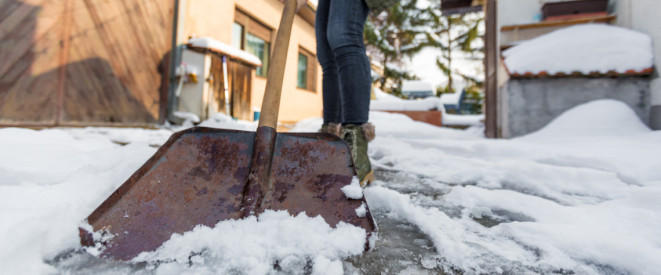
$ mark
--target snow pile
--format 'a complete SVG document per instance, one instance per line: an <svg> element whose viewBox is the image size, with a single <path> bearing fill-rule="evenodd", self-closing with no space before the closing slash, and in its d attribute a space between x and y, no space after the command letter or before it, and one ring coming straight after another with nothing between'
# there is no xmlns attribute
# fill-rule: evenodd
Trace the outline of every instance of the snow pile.
<svg viewBox="0 0 661 275"><path fill-rule="evenodd" d="M401 99L392 95L390 95L374 87L374 93L377 99L370 102L370 110L375 111L419 111L440 110L444 110L439 98L435 97L428 97L423 99L413 100L409 100Z"/></svg>
<svg viewBox="0 0 661 275"><path fill-rule="evenodd" d="M546 139L553 138L608 136L614 135L619 136L633 135L650 132L650 130L625 103L615 100L606 99L602 100L598 100L583 104L567 111L556 118L544 128L521 138L528 140L538 138Z"/></svg>
<svg viewBox="0 0 661 275"><path fill-rule="evenodd" d="M323 274L342 274L342 264L341 259L363 253L367 233L361 228L340 222L336 228L331 228L320 216L312 218L302 213L292 218L287 211L272 211L268 210L257 218L253 216L245 219L219 222L214 228L199 226L192 231L182 234L175 234L155 252L143 252L132 261L137 262L146 262L157 266L157 271L161 270L171 273L203 273L226 274L238 272L244 274L266 274L272 272L276 265L285 273L295 273L309 265L315 270L321 270Z"/></svg>
<svg viewBox="0 0 661 275"><path fill-rule="evenodd" d="M463 92L457 92L453 93L445 93L441 94L440 100L442 104L446 104L459 105L461 97L461 96Z"/></svg>
<svg viewBox="0 0 661 275"><path fill-rule="evenodd" d="M458 125L459 126L480 126L484 124L485 114L471 115L464 115L448 114L444 114L442 118L443 122L443 125L450 126Z"/></svg>
<svg viewBox="0 0 661 275"><path fill-rule="evenodd" d="M414 188L411 183L378 182L365 190L365 196L372 211L383 211L417 227L430 238L439 254L438 266L447 271L457 269L473 273L550 273L564 270L582 274L625 273L645 274L661 268L661 239L658 233L661 223L661 183L661 132L648 130L625 104L611 100L602 100L582 105L566 112L547 127L534 134L514 140L488 140L466 134L462 140L443 136L440 132L434 137L416 133L418 126L398 123L397 119L373 116L378 135L369 148L373 166L378 169L408 174L425 180L417 184L420 191L405 195L394 190ZM393 123L402 128L392 133Z"/></svg>
<svg viewBox="0 0 661 275"><path fill-rule="evenodd" d="M122 146L99 133L103 131L114 131L109 128L99 128L98 132L87 129L52 129L39 131L24 129L7 128L0 130L0 200L0 244L0 274L55 274L57 269L43 261L55 257L67 249L79 247L78 224L156 151L142 135L148 130L136 129L116 129L118 134L109 136L137 135L136 142ZM151 130L153 135L162 131Z"/></svg>
<svg viewBox="0 0 661 275"><path fill-rule="evenodd" d="M657 233L661 226L661 186L633 190L626 198L609 201L593 205L589 204L572 207L564 206L541 198L507 190L489 190L470 186L463 188L456 188L444 198L447 202L469 209L482 210L480 214L464 211L462 215L467 219L479 215L497 216L494 212L514 213L527 219L521 222L505 223L493 228L490 233L506 233L519 242L519 248L527 247L536 247L542 251L541 264L569 270L576 270L580 273L604 273L595 266L581 266L583 261L606 264L624 273L652 274L661 268L661 261L657 261L661 255L661 236ZM520 253L515 260L520 261L537 262L531 252L513 250L507 251L507 254Z"/></svg>
<svg viewBox="0 0 661 275"><path fill-rule="evenodd" d="M197 47L211 49L238 59L244 60L257 66L262 66L261 60L256 56L252 54L239 49L209 37L200 37L198 38L193 38L188 41L188 44Z"/></svg>
<svg viewBox="0 0 661 275"><path fill-rule="evenodd" d="M519 74L547 72L551 75L562 73L570 74L574 72L585 74L596 72L604 74L613 71L621 74L631 70L638 72L653 67L653 54L652 39L646 34L619 27L602 24L585 24L565 28L546 34L522 43L503 52L505 63L510 73Z"/></svg>

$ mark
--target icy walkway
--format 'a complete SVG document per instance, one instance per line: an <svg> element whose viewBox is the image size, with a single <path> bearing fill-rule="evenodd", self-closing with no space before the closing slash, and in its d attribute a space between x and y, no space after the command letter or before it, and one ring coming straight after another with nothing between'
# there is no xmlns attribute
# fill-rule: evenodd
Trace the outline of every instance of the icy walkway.
<svg viewBox="0 0 661 275"><path fill-rule="evenodd" d="M96 260L80 251L77 227L84 218L156 150L172 132L168 130L112 129L105 128L34 130L0 128L0 274L90 273L113 274L120 273L168 274L263 273L374 274L503 273L652 274L661 270L661 184L661 132L648 130L626 106L612 101L599 101L571 110L539 132L514 140L488 140L481 137L481 129L451 130L414 122L403 116L373 112L370 117L377 127L377 137L370 145L370 155L377 172L377 181L365 190L365 195L380 227L380 237L372 251L361 256L345 239L361 235L350 228L329 229L317 220L306 217L285 217L280 213L272 213L262 219L219 224L227 235L256 234L277 230L284 238L261 238L244 246L233 243L231 238L219 239L217 230L200 228L191 234L179 237L155 253L143 256L149 263L119 264ZM315 131L320 123L318 119L301 122L296 130ZM224 122L219 126L249 129L255 125Z"/></svg>

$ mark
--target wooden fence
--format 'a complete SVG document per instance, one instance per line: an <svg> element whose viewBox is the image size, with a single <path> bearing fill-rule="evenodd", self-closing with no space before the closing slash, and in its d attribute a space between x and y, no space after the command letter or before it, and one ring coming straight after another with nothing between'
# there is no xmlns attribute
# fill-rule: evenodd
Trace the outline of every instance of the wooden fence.
<svg viewBox="0 0 661 275"><path fill-rule="evenodd" d="M0 0L0 125L7 126L118 125L143 125L154 124L165 118L169 65L174 13L174 1L154 0Z"/></svg>

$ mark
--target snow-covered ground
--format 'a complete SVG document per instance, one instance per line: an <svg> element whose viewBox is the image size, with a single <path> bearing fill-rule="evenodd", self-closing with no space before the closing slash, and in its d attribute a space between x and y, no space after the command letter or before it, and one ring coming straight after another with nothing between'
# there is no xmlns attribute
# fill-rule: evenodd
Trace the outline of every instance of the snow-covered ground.
<svg viewBox="0 0 661 275"><path fill-rule="evenodd" d="M361 256L364 232L346 224L332 229L321 219L302 215L293 217L281 212L270 212L258 218L221 222L214 229L199 226L192 232L175 236L157 251L141 255L136 263L122 264L99 260L85 254L78 243L78 227L86 216L166 141L172 130L155 130L100 128L35 130L7 128L0 131L0 274L90 273L223 274L230 273L271 274L372 274L382 272L389 274L480 273L655 274L661 266L661 131L649 131L623 103L604 100L585 104L569 111L538 132L513 140L491 140L483 138L480 127L457 130L436 127L413 121L402 115L372 112L371 119L376 126L377 137L370 145L369 153L376 171L377 181L364 190L364 194L381 230L372 250ZM238 122L219 117L203 125L249 130L255 127L254 123ZM297 124L296 131L314 131L319 128L320 119L310 119Z"/></svg>

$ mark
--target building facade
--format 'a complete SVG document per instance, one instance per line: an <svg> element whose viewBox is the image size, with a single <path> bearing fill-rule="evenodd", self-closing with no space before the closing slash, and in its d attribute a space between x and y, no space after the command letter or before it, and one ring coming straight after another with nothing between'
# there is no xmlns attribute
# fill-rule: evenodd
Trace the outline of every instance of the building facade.
<svg viewBox="0 0 661 275"><path fill-rule="evenodd" d="M595 0L535 1L497 0L497 26L499 51L503 51L513 46L556 30L570 26L591 23L601 23L619 26L641 32L650 36L653 43L654 63L651 69L642 73L626 74L585 75L572 73L560 76L531 75L527 76L512 75L501 60L498 75L498 91L497 120L499 137L511 137L525 134L540 128L565 110L587 101L603 98L617 99L628 104L638 114L642 121L653 129L661 129L661 81L657 72L661 62L661 32L655 23L661 23L655 14L661 7L661 2L652 0ZM602 7L598 10L577 10L549 18L548 4L581 9L583 4L587 5L598 4Z"/></svg>
<svg viewBox="0 0 661 275"><path fill-rule="evenodd" d="M263 65L254 70L250 91L251 107L256 110L260 109L266 83L266 73L269 68L269 62L284 5L277 0L179 0L177 45L185 45L190 37L209 37L250 53L261 59ZM298 121L305 118L321 116L322 108L321 83L321 69L316 58L316 44L314 26L314 15L316 7L309 1L308 5L299 12L294 21L288 54L279 115L279 120L285 123Z"/></svg>
<svg viewBox="0 0 661 275"><path fill-rule="evenodd" d="M249 103L241 105L241 112L259 110L265 86L269 60L284 4L277 0L90 0L86 1L72 0L40 1L28 0L0 0L0 106L0 126L39 127L68 126L151 126L165 122L176 109L175 90L179 80L176 70L180 65L184 47L190 37L210 37L258 56L264 65L250 72L249 83L242 83L241 98L250 98ZM295 18L289 50L279 117L283 123L322 115L321 83L321 70L316 59L316 45L314 30L315 6L310 2ZM210 82L206 77L198 81Z"/></svg>

